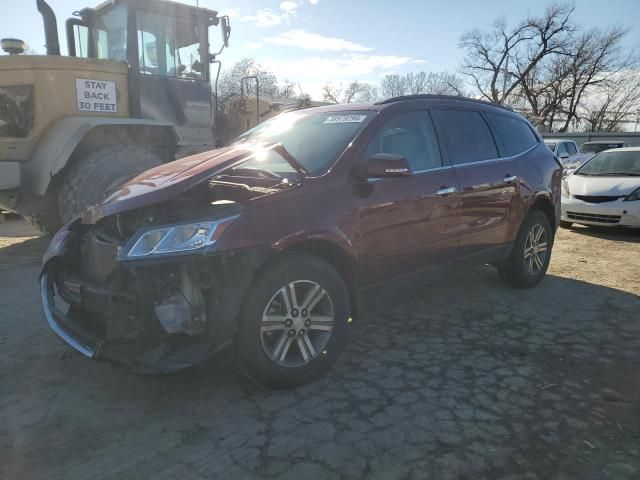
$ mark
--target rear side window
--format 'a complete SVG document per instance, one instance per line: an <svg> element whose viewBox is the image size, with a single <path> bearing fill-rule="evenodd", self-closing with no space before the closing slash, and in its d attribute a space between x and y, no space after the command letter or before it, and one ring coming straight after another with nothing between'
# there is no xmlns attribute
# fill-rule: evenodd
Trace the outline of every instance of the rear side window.
<svg viewBox="0 0 640 480"><path fill-rule="evenodd" d="M432 110L441 131L443 140L448 150L453 165L498 158L498 151L491 131L480 113L475 111L459 110Z"/></svg>
<svg viewBox="0 0 640 480"><path fill-rule="evenodd" d="M577 153L577 149L574 143L570 142L569 142L565 145L567 145L568 154L573 155Z"/></svg>
<svg viewBox="0 0 640 480"><path fill-rule="evenodd" d="M537 138L525 122L509 116L492 113L487 113L487 115L493 125L506 149L506 155L511 156L516 155L525 151L538 143Z"/></svg>

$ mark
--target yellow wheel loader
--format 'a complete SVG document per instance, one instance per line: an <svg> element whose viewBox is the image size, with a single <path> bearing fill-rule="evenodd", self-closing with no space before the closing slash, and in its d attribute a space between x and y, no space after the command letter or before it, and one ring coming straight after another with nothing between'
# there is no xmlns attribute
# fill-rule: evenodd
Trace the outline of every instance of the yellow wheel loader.
<svg viewBox="0 0 640 480"><path fill-rule="evenodd" d="M228 18L214 11L165 0L108 0L97 7L82 9L66 22L68 56L60 56L55 13L44 0L36 0L37 8L43 17L47 55L23 55L24 43L15 39L3 39L2 47L8 55L0 56L0 208L16 212L29 218L44 230L52 231L81 212L85 206L97 202L108 191L137 173L162 163L214 147L215 87L220 68L217 57L228 44L230 29ZM220 29L222 38L217 52L211 53L210 38L214 29ZM209 66L217 63L217 70Z"/></svg>

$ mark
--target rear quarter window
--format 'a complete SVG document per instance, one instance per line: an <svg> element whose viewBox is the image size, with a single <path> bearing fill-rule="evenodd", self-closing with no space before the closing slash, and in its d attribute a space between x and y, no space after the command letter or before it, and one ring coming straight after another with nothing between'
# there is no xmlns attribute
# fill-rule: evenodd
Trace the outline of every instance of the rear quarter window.
<svg viewBox="0 0 640 480"><path fill-rule="evenodd" d="M486 113L494 127L506 150L506 154L509 156L517 155L527 150L538 143L537 138L527 123L521 120L505 115L490 113Z"/></svg>

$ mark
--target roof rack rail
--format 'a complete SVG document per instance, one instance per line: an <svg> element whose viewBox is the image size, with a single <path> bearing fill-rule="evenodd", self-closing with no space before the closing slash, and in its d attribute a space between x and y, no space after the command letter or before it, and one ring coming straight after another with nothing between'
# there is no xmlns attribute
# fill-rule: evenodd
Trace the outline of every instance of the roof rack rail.
<svg viewBox="0 0 640 480"><path fill-rule="evenodd" d="M394 97L377 102L374 104L379 105L388 104L402 101L419 100L459 100L489 105L510 111L514 111L512 108L493 102L465 97L461 96L451 95L420 94L414 94L412 95L406 95Z"/></svg>

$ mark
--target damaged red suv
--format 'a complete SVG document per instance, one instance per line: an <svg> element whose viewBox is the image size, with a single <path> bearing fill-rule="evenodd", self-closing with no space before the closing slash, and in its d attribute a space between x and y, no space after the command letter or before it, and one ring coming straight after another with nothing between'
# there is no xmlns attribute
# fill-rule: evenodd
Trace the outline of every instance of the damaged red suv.
<svg viewBox="0 0 640 480"><path fill-rule="evenodd" d="M536 285L546 274L560 211L561 167L535 130L518 114L492 104L456 97L426 95L395 98L375 104L335 105L286 113L267 121L238 138L232 145L156 167L134 178L58 232L45 255L41 283L43 305L50 327L64 340L85 356L112 360L137 371L169 372L200 363L222 348L233 345L248 374L265 385L285 387L304 383L326 371L343 349L363 293L383 284L463 262L495 265L503 281L521 289Z"/></svg>

